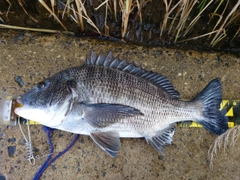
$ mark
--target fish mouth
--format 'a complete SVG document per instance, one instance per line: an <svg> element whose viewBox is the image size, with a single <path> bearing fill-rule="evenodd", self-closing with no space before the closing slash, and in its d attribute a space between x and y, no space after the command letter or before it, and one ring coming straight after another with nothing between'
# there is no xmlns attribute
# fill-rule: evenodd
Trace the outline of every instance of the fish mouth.
<svg viewBox="0 0 240 180"><path fill-rule="evenodd" d="M14 108L14 113L18 115L20 115L19 112L21 112L24 105L22 100L23 99L19 98L15 100L17 101L17 105L15 109Z"/></svg>
<svg viewBox="0 0 240 180"><path fill-rule="evenodd" d="M17 101L17 103L21 105L22 106L23 106L23 102L21 98L18 98Z"/></svg>

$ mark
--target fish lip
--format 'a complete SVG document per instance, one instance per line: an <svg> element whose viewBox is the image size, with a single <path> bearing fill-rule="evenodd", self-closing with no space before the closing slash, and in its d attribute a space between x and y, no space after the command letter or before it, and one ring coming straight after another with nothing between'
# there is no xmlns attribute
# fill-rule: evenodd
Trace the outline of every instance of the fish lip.
<svg viewBox="0 0 240 180"><path fill-rule="evenodd" d="M18 103L22 105L24 105L22 100L23 99L19 98L17 99L17 103Z"/></svg>

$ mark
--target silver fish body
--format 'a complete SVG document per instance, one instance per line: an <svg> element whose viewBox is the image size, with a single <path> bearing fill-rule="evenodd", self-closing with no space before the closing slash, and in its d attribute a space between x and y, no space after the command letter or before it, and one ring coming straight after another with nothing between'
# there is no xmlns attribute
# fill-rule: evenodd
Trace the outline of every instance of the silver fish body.
<svg viewBox="0 0 240 180"><path fill-rule="evenodd" d="M164 146L171 143L175 128L175 123L180 121L195 120L201 124L210 131L216 134L222 134L228 129L227 118L223 116L219 110L219 105L222 99L221 84L219 79L212 80L201 93L191 101L180 101L178 93L168 79L164 76L157 73L147 71L125 60L122 61L113 57L111 52L106 56L102 54L96 56L92 51L90 57L86 60L86 64L62 71L35 86L34 88L25 94L18 100L24 106L15 110L16 114L28 119L32 119L39 122L44 125L62 130L80 134L90 135L96 144L110 155L115 157L120 147L120 142L119 137L144 137L157 151L162 152Z"/></svg>

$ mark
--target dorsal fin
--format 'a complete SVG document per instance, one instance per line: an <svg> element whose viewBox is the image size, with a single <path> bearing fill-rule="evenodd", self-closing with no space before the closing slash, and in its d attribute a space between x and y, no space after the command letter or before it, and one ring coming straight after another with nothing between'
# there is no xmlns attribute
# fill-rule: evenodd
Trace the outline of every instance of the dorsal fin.
<svg viewBox="0 0 240 180"><path fill-rule="evenodd" d="M86 57L86 64L89 65L94 65L108 67L113 69L117 69L121 71L126 72L131 74L142 78L159 87L164 91L168 93L172 98L174 98L178 99L179 97L179 92L176 90L174 88L170 81L164 76L160 74L150 71L148 71L138 66L137 66L133 63L129 63L125 60L120 60L117 55L117 57L113 57L112 52L110 52L107 56L102 53L101 53L97 56L94 54L93 49L90 54L90 58Z"/></svg>

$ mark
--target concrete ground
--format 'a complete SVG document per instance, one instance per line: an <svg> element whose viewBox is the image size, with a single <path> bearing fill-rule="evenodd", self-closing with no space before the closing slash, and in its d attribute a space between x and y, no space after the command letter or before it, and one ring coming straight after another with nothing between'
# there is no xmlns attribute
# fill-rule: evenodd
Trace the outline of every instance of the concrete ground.
<svg viewBox="0 0 240 180"><path fill-rule="evenodd" d="M38 35L30 33L3 31L0 34L0 90L13 94L21 95L29 89L36 83L64 69L82 64L90 50L107 53L111 50L113 54L129 60L147 69L158 72L168 77L180 93L182 99L190 99L197 95L207 84L211 80L217 77L221 78L223 89L223 99L240 99L240 79L239 74L240 70L240 58L227 54L212 52L205 52L187 51L157 47L151 48L90 39L69 37L58 35ZM87 136L81 136L72 149L54 163L44 172L42 179L124 179L129 180L148 179L174 179L203 180L240 179L240 162L239 141L232 148L218 154L213 161L213 170L209 168L208 150L216 136L202 128L184 128L178 127L174 136L172 144L166 147L164 151L165 155L161 155L143 139L121 139L122 146L117 158L112 158L105 153ZM46 158L37 159L35 165L31 165L26 159L26 152L22 135L18 126L0 126L0 180L31 179ZM47 138L40 125L34 125L30 128L34 147L38 154L48 149ZM54 156L62 151L71 141L75 136L70 133L57 130L51 135L55 149ZM14 79L17 76L21 76L24 84L21 88ZM27 133L25 125L23 129Z"/></svg>

